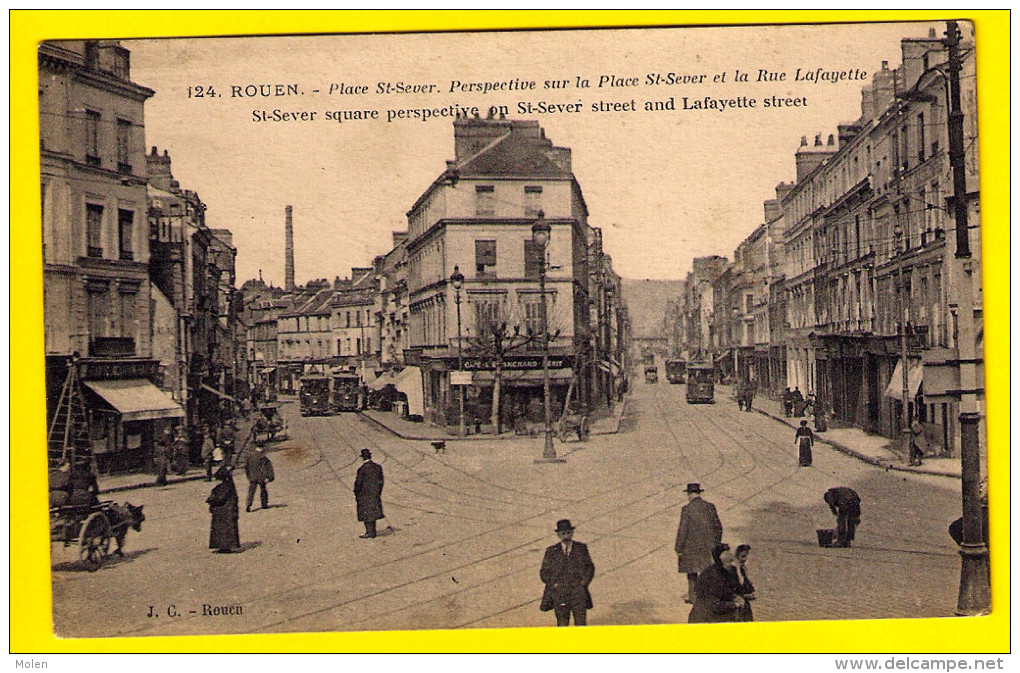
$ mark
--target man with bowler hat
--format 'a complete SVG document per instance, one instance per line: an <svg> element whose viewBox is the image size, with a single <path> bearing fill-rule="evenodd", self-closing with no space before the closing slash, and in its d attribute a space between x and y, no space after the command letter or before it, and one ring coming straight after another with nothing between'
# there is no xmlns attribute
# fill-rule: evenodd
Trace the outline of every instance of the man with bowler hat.
<svg viewBox="0 0 1020 673"><path fill-rule="evenodd" d="M568 518L557 521L556 530L560 542L550 546L546 549L540 571L540 577L545 587L539 610L545 611L554 610L558 626L569 626L571 613L573 614L575 626L586 626L586 611L593 607L591 596L588 588L594 576L595 568L588 551L587 545L573 540L574 528Z"/></svg>
<svg viewBox="0 0 1020 673"><path fill-rule="evenodd" d="M384 518L381 498L384 482L383 470L381 466L371 460L372 455L369 449L365 448L361 450L360 455L364 462L357 472L353 490L356 497L358 520L365 523L365 534L359 536L363 539L375 538L377 534L376 520Z"/></svg>
<svg viewBox="0 0 1020 673"><path fill-rule="evenodd" d="M685 602L692 603L699 573L713 564L712 549L722 541L722 525L714 505L702 499L701 495L703 491L699 483L688 483L685 491L689 502L682 507L680 520L675 545L675 550L678 556L678 572L687 574L688 593L683 596Z"/></svg>

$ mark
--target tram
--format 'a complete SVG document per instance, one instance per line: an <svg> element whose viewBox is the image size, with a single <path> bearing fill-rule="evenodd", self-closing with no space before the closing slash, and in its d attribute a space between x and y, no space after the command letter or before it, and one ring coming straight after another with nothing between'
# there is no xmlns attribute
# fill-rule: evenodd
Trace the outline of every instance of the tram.
<svg viewBox="0 0 1020 673"><path fill-rule="evenodd" d="M698 403L714 403L714 389L715 369L712 362L693 362L687 364L686 373L686 400L689 404Z"/></svg>
<svg viewBox="0 0 1020 673"><path fill-rule="evenodd" d="M332 401L333 408L337 411L359 411L362 407L362 399L360 379L356 373L345 371L333 372Z"/></svg>
<svg viewBox="0 0 1020 673"><path fill-rule="evenodd" d="M686 368L687 364L685 360L681 359L667 359L665 362L665 373L667 381L671 384L681 384L685 383L686 377Z"/></svg>
<svg viewBox="0 0 1020 673"><path fill-rule="evenodd" d="M299 396L300 412L302 416L319 415L330 415L332 411L330 400L330 379L326 375L318 373L310 373L301 377L300 382Z"/></svg>

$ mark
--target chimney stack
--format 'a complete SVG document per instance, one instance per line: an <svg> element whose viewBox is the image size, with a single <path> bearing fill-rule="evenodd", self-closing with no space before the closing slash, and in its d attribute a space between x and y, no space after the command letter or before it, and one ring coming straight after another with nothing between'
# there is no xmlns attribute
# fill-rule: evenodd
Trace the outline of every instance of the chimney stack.
<svg viewBox="0 0 1020 673"><path fill-rule="evenodd" d="M286 241L285 246L285 289L289 292L294 291L295 287L294 245L292 214L292 206L288 204L285 208L286 219L285 230Z"/></svg>

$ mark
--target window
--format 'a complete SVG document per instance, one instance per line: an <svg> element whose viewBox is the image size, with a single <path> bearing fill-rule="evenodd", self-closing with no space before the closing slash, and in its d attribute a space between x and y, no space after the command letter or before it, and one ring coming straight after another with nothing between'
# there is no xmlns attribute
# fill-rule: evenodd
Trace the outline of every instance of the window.
<svg viewBox="0 0 1020 673"><path fill-rule="evenodd" d="M345 314L346 328L350 328L351 326L351 316L350 311L346 311Z"/></svg>
<svg viewBox="0 0 1020 673"><path fill-rule="evenodd" d="M102 234L103 206L94 204L86 204L87 211L86 215L87 223L87 256L92 257L103 257Z"/></svg>
<svg viewBox="0 0 1020 673"><path fill-rule="evenodd" d="M543 187L539 185L526 185L524 188L524 213L525 217L537 217L542 207L542 199Z"/></svg>
<svg viewBox="0 0 1020 673"><path fill-rule="evenodd" d="M540 335L542 329L541 318L541 301L529 301L524 304L525 324L525 334L536 336ZM542 345L542 340L537 338L529 344L529 349L541 349Z"/></svg>
<svg viewBox="0 0 1020 673"><path fill-rule="evenodd" d="M118 172L129 174L133 171L130 162L130 138L132 125L130 121L119 119L117 122L117 146Z"/></svg>
<svg viewBox="0 0 1020 673"><path fill-rule="evenodd" d="M119 259L129 261L133 260L132 236L134 223L134 215L133 211L120 209L118 213L119 251Z"/></svg>
<svg viewBox="0 0 1020 673"><path fill-rule="evenodd" d="M476 185L475 189L476 193L476 216L482 217L495 215L495 198L493 185Z"/></svg>
<svg viewBox="0 0 1020 673"><path fill-rule="evenodd" d="M917 117L918 129L918 157L919 161L924 161L926 149L925 148L926 142L925 138L924 115L923 113L919 113Z"/></svg>
<svg viewBox="0 0 1020 673"><path fill-rule="evenodd" d="M100 113L92 110L86 110L86 162L90 165L99 166L101 162L99 152L99 126L101 117Z"/></svg>
<svg viewBox="0 0 1020 673"><path fill-rule="evenodd" d="M478 337L483 343L490 339L491 335L501 319L501 315L500 304L496 301L483 301L474 302L476 318L476 333Z"/></svg>
<svg viewBox="0 0 1020 673"><path fill-rule="evenodd" d="M476 267L477 275L482 276L495 274L496 258L496 240L475 240L476 254Z"/></svg>
<svg viewBox="0 0 1020 673"><path fill-rule="evenodd" d="M530 239L524 239L524 272L525 278L536 279L540 276L543 260L543 253L541 248Z"/></svg>

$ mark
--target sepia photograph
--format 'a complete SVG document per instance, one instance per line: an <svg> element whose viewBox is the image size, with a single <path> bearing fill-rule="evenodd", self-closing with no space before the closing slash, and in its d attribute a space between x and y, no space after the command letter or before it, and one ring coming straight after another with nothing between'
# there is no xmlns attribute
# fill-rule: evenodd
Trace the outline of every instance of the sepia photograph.
<svg viewBox="0 0 1020 673"><path fill-rule="evenodd" d="M1008 465L988 460L978 87L979 30L963 20L921 21L255 35L46 39L37 44L42 328L48 497L51 634L58 639L658 625L722 623L986 617L993 615L988 480L1008 486Z"/></svg>

